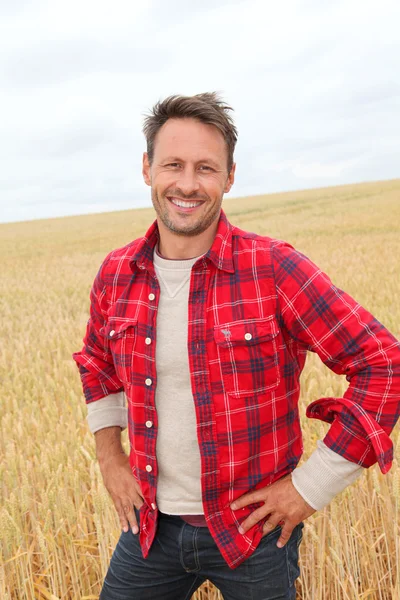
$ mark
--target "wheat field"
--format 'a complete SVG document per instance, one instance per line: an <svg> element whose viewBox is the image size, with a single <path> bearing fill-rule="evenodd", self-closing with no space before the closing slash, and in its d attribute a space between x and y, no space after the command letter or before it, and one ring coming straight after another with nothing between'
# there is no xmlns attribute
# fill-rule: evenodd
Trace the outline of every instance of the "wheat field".
<svg viewBox="0 0 400 600"><path fill-rule="evenodd" d="M1 398L0 477L0 600L95 600L120 531L117 515L103 486L95 455L93 437L86 424L86 411L78 371L70 355L81 347L88 316L90 286L106 253L144 233L154 216L152 209L137 210L0 225L1 288L0 371ZM231 221L244 229L287 240L317 263L331 278L370 311L400 339L400 180L389 181L228 200L223 205ZM306 522L301 550L301 577L298 582L298 598L305 600L400 600L400 437L398 426L392 435L396 457L391 471L383 477L375 465L356 483ZM342 395L348 383L328 370L315 356L310 355L302 377L301 409L306 458L328 426L304 417L305 405L318 397ZM197 600L222 598L210 584L206 584L192 597Z"/></svg>

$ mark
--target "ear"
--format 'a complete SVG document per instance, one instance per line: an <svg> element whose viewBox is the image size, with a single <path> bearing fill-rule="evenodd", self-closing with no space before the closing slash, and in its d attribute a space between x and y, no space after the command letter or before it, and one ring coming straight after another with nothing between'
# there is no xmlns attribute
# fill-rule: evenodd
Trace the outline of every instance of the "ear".
<svg viewBox="0 0 400 600"><path fill-rule="evenodd" d="M148 186L151 186L151 181L150 164L147 152L143 152L142 167L142 172L143 178L145 182Z"/></svg>
<svg viewBox="0 0 400 600"><path fill-rule="evenodd" d="M232 167L227 179L224 189L224 193L228 193L233 185L235 177L236 163L233 163Z"/></svg>

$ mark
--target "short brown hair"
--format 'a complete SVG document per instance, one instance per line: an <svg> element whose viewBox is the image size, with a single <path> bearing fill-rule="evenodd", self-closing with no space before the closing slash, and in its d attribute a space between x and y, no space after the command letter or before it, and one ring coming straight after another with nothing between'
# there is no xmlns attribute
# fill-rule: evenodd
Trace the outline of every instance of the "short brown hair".
<svg viewBox="0 0 400 600"><path fill-rule="evenodd" d="M195 119L203 123L216 126L222 134L226 143L228 154L228 173L231 169L233 164L233 156L238 134L237 129L231 116L228 111L234 110L222 100L216 92L208 92L191 96L172 95L163 100L156 103L144 120L143 132L146 138L148 159L151 165L153 159L155 138L159 130L169 119L174 118L180 119L187 118Z"/></svg>

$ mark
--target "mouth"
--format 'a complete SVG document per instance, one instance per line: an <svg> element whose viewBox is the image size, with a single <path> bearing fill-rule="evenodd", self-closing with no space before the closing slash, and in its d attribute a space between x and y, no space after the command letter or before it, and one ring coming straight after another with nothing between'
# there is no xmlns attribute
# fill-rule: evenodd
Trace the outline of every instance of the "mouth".
<svg viewBox="0 0 400 600"><path fill-rule="evenodd" d="M175 197L167 197L170 203L177 207L180 211L187 212L192 212L197 208L203 204L203 201L193 201L183 200L179 198Z"/></svg>

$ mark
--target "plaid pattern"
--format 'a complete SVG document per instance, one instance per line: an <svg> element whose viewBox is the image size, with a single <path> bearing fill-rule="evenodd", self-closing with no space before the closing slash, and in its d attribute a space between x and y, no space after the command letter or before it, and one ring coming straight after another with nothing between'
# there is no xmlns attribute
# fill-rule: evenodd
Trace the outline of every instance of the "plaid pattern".
<svg viewBox="0 0 400 600"><path fill-rule="evenodd" d="M316 352L324 363L336 373L345 375L350 384L343 398L322 398L308 405L307 416L332 423L324 441L333 450L349 460L367 467L377 461L384 473L390 468L393 452L389 434L398 417L400 393L400 344L375 318L341 290L311 261L287 243L243 231L231 225L222 211L214 243L207 254L196 262L192 270L189 299L188 349L191 383L197 418L197 432L201 457L203 506L209 528L228 565L234 569L255 550L262 536L262 521L244 535L238 534L238 526L257 505L233 512L229 503L247 491L269 485L295 468L302 454L302 441L298 410L299 380L308 351ZM140 483L145 502L141 511L140 539L144 556L148 554L155 535L158 511L156 507L157 467L156 453L157 421L155 394L157 379L155 356L157 306L160 292L152 260L153 250L158 238L158 230L155 222L144 237L110 253L101 266L91 291L91 309L82 351L72 355L80 370L87 403L124 389L128 400L128 426L131 449L130 462L134 474ZM154 342L146 345L145 338Z"/></svg>

